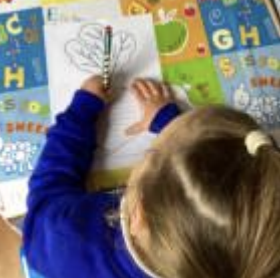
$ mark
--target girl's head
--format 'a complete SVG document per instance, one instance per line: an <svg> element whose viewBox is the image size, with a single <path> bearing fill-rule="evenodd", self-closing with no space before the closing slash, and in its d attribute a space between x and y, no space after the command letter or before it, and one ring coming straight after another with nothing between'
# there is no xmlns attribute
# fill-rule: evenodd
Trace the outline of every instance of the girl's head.
<svg viewBox="0 0 280 278"><path fill-rule="evenodd" d="M163 131L144 160L133 172L129 181L127 197L131 234L135 245L146 264L160 276L172 278L202 277L229 278L276 277L280 276L280 156L275 146L264 143L254 154L250 154L245 142L249 132L261 129L250 116L225 107L208 107L195 110L176 119Z"/></svg>

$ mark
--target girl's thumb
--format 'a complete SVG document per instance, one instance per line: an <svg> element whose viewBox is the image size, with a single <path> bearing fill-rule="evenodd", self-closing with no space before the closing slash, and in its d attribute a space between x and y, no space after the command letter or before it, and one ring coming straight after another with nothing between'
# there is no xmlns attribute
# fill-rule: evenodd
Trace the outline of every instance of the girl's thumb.
<svg viewBox="0 0 280 278"><path fill-rule="evenodd" d="M143 122L138 122L134 124L129 127L125 130L125 134L129 136L136 135L144 131L145 129L144 124L143 126Z"/></svg>

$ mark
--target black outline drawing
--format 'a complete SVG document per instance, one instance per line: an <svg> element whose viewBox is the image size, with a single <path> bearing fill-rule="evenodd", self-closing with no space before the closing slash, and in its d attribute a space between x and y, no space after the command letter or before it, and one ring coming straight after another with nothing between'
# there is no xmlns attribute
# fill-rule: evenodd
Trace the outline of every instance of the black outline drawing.
<svg viewBox="0 0 280 278"><path fill-rule="evenodd" d="M71 62L78 70L98 74L102 73L104 49L104 35L105 26L97 23L90 23L82 26L76 38L69 41L65 44L65 54L67 55ZM113 83L117 83L115 74L122 75L126 64L130 63L137 51L137 44L135 35L126 31L121 30L114 32L113 37L111 59L111 77Z"/></svg>

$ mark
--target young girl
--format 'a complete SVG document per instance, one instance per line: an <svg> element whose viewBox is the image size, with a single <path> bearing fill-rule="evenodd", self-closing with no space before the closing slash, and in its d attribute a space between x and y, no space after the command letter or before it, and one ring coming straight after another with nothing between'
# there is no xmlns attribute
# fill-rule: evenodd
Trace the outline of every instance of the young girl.
<svg viewBox="0 0 280 278"><path fill-rule="evenodd" d="M145 80L139 80L134 83L135 96L143 110L143 119L128 129L126 133L135 134L145 130L160 133L154 144L132 173L125 193L109 192L89 194L85 188L86 175L91 166L96 134L94 124L100 112L106 108L108 93L102 89L102 80L98 77L93 77L85 82L81 89L76 94L69 108L57 118L57 122L48 132L47 141L37 167L30 180L29 208L24 230L24 254L33 273L48 278L136 278L153 277L176 278L257 278L280 277L280 155L273 142L249 116L225 107L209 107L197 109L178 117L179 111L167 90L161 85ZM115 217L116 211L120 211L120 218Z"/></svg>

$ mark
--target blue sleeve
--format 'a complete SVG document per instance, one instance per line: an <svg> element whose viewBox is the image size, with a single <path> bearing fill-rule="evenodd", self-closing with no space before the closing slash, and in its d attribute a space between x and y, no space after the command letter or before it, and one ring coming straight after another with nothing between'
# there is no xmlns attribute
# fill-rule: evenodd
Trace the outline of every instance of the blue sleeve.
<svg viewBox="0 0 280 278"><path fill-rule="evenodd" d="M149 130L150 131L154 133L159 133L173 120L180 114L180 111L176 103L170 103L161 108L154 118L150 125Z"/></svg>
<svg viewBox="0 0 280 278"><path fill-rule="evenodd" d="M53 227L48 227L49 219L60 218L66 218L72 208L79 202L88 195L85 188L85 182L87 174L91 166L93 157L93 152L96 146L95 129L95 123L101 111L104 109L105 105L103 101L97 97L83 90L78 90L75 95L72 102L65 112L58 115L57 120L55 125L49 129L45 146L39 159L36 167L29 181L29 193L27 203L28 211L24 225L24 248L28 249L33 241L37 241L37 233L43 234ZM39 244L46 244L43 241Z"/></svg>
<svg viewBox="0 0 280 278"><path fill-rule="evenodd" d="M85 192L85 181L87 173L90 168L96 143L95 132L95 122L98 116L103 109L105 105L103 101L97 97L80 89L76 93L70 105L65 112L57 116L55 125L49 129L47 136L47 140L35 170L29 181L29 190L28 207L30 211L38 202L42 202L42 199L46 199L50 195L55 196L73 192Z"/></svg>

